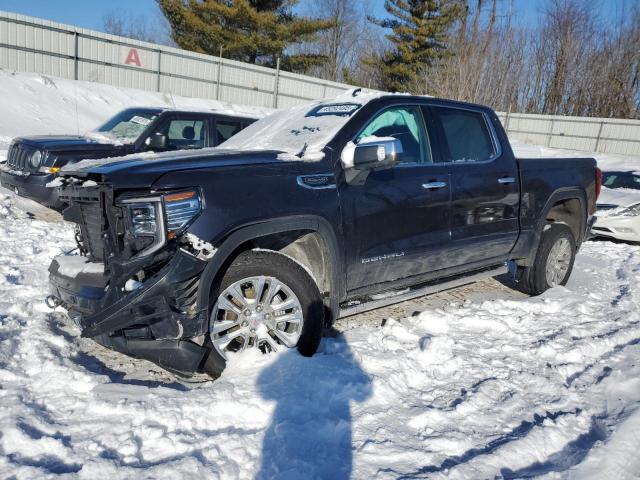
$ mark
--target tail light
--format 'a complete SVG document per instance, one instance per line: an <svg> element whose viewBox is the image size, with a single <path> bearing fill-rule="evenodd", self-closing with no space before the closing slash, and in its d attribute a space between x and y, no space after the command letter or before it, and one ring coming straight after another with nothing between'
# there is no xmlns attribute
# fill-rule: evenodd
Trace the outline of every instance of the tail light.
<svg viewBox="0 0 640 480"><path fill-rule="evenodd" d="M596 199L598 198L601 192L602 186L602 170L597 167L595 168L596 174Z"/></svg>

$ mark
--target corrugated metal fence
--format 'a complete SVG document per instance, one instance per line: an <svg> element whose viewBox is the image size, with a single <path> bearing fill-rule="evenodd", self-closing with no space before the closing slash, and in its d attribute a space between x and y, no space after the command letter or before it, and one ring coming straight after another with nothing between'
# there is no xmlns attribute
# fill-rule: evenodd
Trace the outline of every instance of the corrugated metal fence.
<svg viewBox="0 0 640 480"><path fill-rule="evenodd" d="M499 113L498 115L510 137L529 143L544 145L549 147L581 150L604 153L611 153L640 156L640 121L619 119L584 117L555 116L511 113Z"/></svg>
<svg viewBox="0 0 640 480"><path fill-rule="evenodd" d="M124 87L167 92L185 96L215 99L232 103L267 107L284 108L314 99L335 96L353 87L347 85L217 57L144 42L12 13L0 12L0 67L21 71L42 73L72 79L99 82Z"/></svg>
<svg viewBox="0 0 640 480"><path fill-rule="evenodd" d="M105 83L117 86L167 92L185 96L216 99L232 103L266 107L286 108L309 100L335 96L353 87L347 85L226 59L163 46L11 13L0 12L0 67L28 72L34 72L73 79ZM633 155L640 155L640 121L599 118L551 116L507 113L498 114L510 136L527 142L562 148Z"/></svg>

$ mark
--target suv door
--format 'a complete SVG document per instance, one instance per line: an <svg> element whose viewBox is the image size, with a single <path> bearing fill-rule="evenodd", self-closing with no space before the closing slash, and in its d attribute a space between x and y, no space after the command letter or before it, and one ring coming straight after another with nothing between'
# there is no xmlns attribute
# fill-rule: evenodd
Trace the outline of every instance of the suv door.
<svg viewBox="0 0 640 480"><path fill-rule="evenodd" d="M346 185L341 188L340 194L347 250L347 289L352 292L362 288L369 290L377 284L394 281L442 268L447 256L446 252L449 241L449 206L450 194L449 167L441 162L433 148L431 122L425 123L420 105L397 105L386 108L374 115L354 139L354 143L370 136L398 138L404 147L398 164L390 169L371 171L363 185Z"/></svg>
<svg viewBox="0 0 640 480"><path fill-rule="evenodd" d="M435 106L430 109L438 120L445 158L451 165L452 198L451 203L451 253L457 265L467 265L471 268L493 265L505 260L516 242L519 231L519 183L517 163L509 153L503 153L498 139L486 113L479 109L442 106Z"/></svg>

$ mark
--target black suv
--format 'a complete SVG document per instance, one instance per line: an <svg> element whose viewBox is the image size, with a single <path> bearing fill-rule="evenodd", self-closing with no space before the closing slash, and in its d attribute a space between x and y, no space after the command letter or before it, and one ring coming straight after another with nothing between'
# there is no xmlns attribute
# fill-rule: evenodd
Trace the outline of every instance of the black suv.
<svg viewBox="0 0 640 480"><path fill-rule="evenodd" d="M87 161L64 168L59 196L70 204L63 217L77 225L79 255L56 257L50 266L50 306L63 306L82 328L82 335L123 353L150 360L177 374L188 376L196 372L219 375L229 353L253 347L266 352L295 346L305 356L317 350L323 328L339 317L511 271L522 290L534 294L568 282L576 252L589 231L602 178L594 159L516 159L496 114L488 107L425 97L353 93L330 100L277 112L251 125L217 148L198 152L179 152L104 162Z"/></svg>
<svg viewBox="0 0 640 480"><path fill-rule="evenodd" d="M0 167L0 178L2 186L53 208L62 207L54 188L47 188L63 166L85 159L112 157L147 151L165 151L211 147L218 145L257 119L210 112L181 111L158 108L132 108L122 111L96 130L81 136L36 136L16 138L10 145L6 163Z"/></svg>

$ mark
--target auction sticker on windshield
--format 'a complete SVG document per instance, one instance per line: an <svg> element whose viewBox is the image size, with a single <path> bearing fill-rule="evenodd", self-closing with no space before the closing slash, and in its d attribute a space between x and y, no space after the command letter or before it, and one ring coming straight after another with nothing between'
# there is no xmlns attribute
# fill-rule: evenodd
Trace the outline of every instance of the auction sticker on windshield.
<svg viewBox="0 0 640 480"><path fill-rule="evenodd" d="M343 103L341 104L332 104L319 106L313 109L307 113L306 117L315 116L334 115L345 116L349 116L361 107L361 104L351 103Z"/></svg>
<svg viewBox="0 0 640 480"><path fill-rule="evenodd" d="M151 120L141 116L136 116L138 115L134 116L133 116L130 121L144 126L148 126L151 122Z"/></svg>

